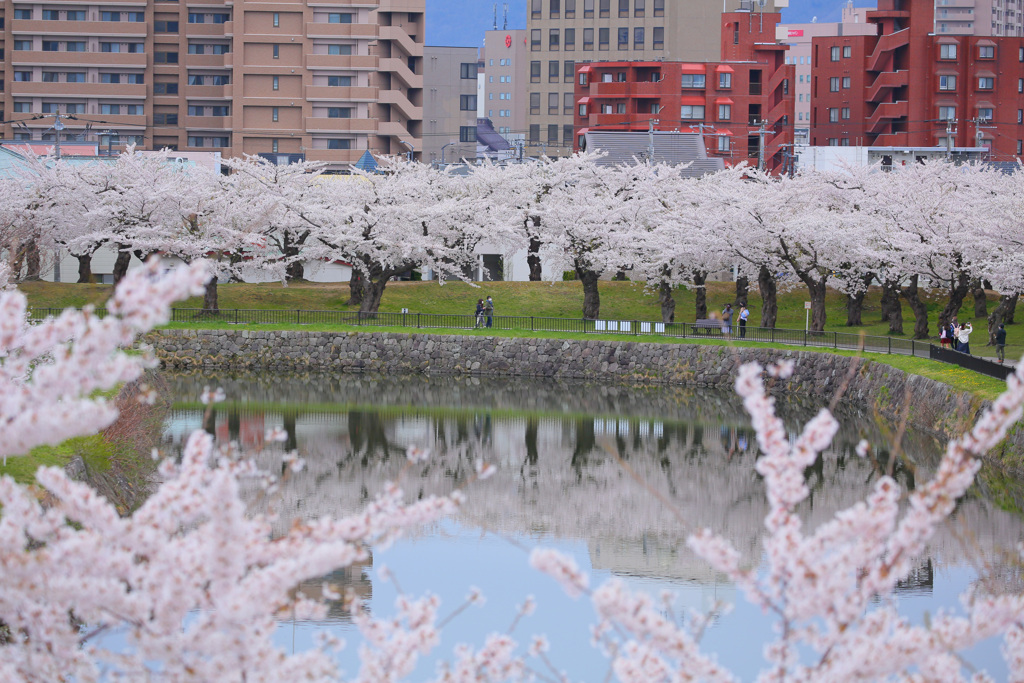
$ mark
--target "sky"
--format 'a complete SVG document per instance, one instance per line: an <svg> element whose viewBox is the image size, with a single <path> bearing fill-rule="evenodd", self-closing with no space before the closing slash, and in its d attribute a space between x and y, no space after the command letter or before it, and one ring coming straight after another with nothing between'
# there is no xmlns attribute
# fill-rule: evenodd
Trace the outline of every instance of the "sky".
<svg viewBox="0 0 1024 683"><path fill-rule="evenodd" d="M426 44L433 46L458 46L481 47L485 31L494 28L494 0L426 0ZM839 21L845 0L790 0L790 7L782 11L783 22L796 23L806 23L817 17L818 22ZM499 29L503 28L503 4L508 6L508 29L526 28L526 14L527 0L507 0L497 3L497 21ZM865 0L855 0L855 6L875 6ZM670 0L670 2L684 2L687 0Z"/></svg>

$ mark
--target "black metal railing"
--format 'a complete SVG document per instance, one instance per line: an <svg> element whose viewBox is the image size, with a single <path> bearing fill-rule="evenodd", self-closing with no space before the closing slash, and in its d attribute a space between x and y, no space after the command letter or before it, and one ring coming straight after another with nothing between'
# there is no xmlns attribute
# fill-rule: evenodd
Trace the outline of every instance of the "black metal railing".
<svg viewBox="0 0 1024 683"><path fill-rule="evenodd" d="M913 356L933 359L956 364L983 374L1004 379L1014 369L986 359L940 348L927 341L829 331L819 332L778 328L734 327L731 334L725 334L721 328L687 322L667 323L637 320L558 318L535 316L497 316L478 318L473 315L402 312L377 312L283 309L221 309L215 313L202 309L174 308L172 312L172 322L194 323L214 321L243 325L273 324L370 326L415 329L475 329L523 332L544 332L657 336L698 339L722 339ZM31 308L29 314L31 320L39 320L61 314L62 308ZM108 313L105 308L95 308L94 313L102 317Z"/></svg>

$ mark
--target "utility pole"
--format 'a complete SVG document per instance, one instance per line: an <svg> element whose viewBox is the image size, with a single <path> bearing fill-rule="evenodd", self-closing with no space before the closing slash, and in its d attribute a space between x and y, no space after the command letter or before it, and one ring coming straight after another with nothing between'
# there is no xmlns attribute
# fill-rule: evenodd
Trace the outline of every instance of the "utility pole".
<svg viewBox="0 0 1024 683"><path fill-rule="evenodd" d="M954 127L956 124L956 119L947 119L946 132L946 146L947 150L946 152L947 160L951 159L952 155L952 139L956 134L956 130Z"/></svg>
<svg viewBox="0 0 1024 683"><path fill-rule="evenodd" d="M61 131L63 131L65 127L61 120L59 111L59 109L55 115L55 122L53 127L55 131L55 138L56 142L55 147L55 156L58 161L61 157L61 148L60 143Z"/></svg>
<svg viewBox="0 0 1024 683"><path fill-rule="evenodd" d="M971 120L975 126L975 138L977 147L982 147L983 135L982 131L984 124L988 123L988 119L979 116Z"/></svg>
<svg viewBox="0 0 1024 683"><path fill-rule="evenodd" d="M649 119L649 127L648 134L649 138L648 151L648 162L653 166L654 148L654 128L655 124L660 123L660 119Z"/></svg>
<svg viewBox="0 0 1024 683"><path fill-rule="evenodd" d="M759 138L758 169L764 171L766 168L766 161L765 157L766 149L766 136L767 132L765 119L759 122L759 128L758 132Z"/></svg>

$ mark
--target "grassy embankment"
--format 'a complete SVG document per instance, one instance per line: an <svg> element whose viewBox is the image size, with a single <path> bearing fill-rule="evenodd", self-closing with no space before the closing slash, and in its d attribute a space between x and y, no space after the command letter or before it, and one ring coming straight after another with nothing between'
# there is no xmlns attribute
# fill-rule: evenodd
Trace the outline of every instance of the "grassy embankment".
<svg viewBox="0 0 1024 683"><path fill-rule="evenodd" d="M403 308L422 313L472 315L476 300L489 294L494 297L497 315L580 318L583 291L579 282L532 283L524 282L488 282L476 287L456 281L441 286L434 282L398 282L389 284L380 306L383 312L398 312ZM220 309L356 310L344 305L349 293L347 283L303 283L284 286L273 284L224 284L219 287ZM912 373L923 375L991 399L1000 393L1003 383L951 365L911 357L871 355L872 359ZM660 320L660 309L656 297L634 282L600 282L601 315L610 319ZM110 296L110 285L59 284L38 282L22 285L31 305L41 307L81 306L88 303L101 304ZM879 291L873 290L865 299L862 327L846 327L846 303L844 295L831 290L827 297L828 331L848 332L885 337L889 327L880 321ZM801 288L779 294L778 328L803 329L805 292ZM972 338L972 350L976 355L995 356L994 348L984 346L987 339L987 321L973 317L973 301L968 298L959 315L961 321L972 320L976 330ZM709 310L716 311L734 298L734 283L709 283L708 288ZM680 289L676 294L676 320L694 320L694 292ZM485 334L583 339L594 337L582 334L452 330L460 334ZM1009 326L1007 357L1016 360L1024 351L1024 326ZM937 315L946 302L939 292L927 297L933 335L937 333ZM675 343L732 344L736 346L764 346L754 343L694 340L645 336L645 340ZM751 326L759 323L761 300L755 288L750 291ZM174 323L173 327L236 328L228 324L202 319L193 323ZM913 328L912 313L904 306L906 339ZM200 308L202 300L192 299L178 305L183 308ZM299 329L296 325L259 325L260 329ZM341 329L336 326L315 325L301 329ZM989 295L988 309L995 307L996 296ZM608 338L636 339L628 335L608 335ZM378 328L363 326L357 329L368 331Z"/></svg>

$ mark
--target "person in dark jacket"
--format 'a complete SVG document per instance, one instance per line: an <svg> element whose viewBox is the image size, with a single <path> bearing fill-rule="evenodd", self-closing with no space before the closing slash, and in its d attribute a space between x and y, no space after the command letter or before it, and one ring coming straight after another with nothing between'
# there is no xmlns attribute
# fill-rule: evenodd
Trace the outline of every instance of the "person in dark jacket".
<svg viewBox="0 0 1024 683"><path fill-rule="evenodd" d="M995 336L995 344L998 363L1003 364L1005 359L1005 355L1006 333L1004 325L1000 324Z"/></svg>
<svg viewBox="0 0 1024 683"><path fill-rule="evenodd" d="M475 313L475 323L474 328L479 328L483 326L484 322L484 317L483 313L484 309L484 304L482 299L478 299L476 306Z"/></svg>

